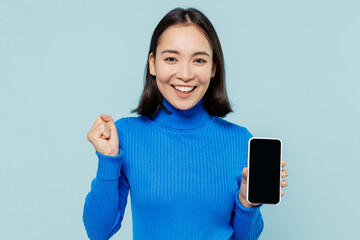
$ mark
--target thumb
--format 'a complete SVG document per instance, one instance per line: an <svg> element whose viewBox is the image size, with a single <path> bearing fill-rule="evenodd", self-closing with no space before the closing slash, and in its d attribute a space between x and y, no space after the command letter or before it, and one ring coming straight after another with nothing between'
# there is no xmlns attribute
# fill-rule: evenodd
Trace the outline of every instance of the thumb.
<svg viewBox="0 0 360 240"><path fill-rule="evenodd" d="M103 120L107 123L111 130L116 130L116 127L114 122L111 116L109 115L101 114L101 116L102 120Z"/></svg>
<svg viewBox="0 0 360 240"><path fill-rule="evenodd" d="M242 173L242 182L240 183L244 184L247 184L248 168L244 167Z"/></svg>

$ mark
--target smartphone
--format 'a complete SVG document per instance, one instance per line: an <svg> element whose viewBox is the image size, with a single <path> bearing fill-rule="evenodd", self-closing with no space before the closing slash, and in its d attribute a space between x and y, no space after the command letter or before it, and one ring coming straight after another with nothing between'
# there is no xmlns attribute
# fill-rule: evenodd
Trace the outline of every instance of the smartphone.
<svg viewBox="0 0 360 240"><path fill-rule="evenodd" d="M281 200L281 174L282 168L281 164L282 160L282 141L278 138L253 137L249 139L248 146L248 174L247 181L248 185L247 190L247 200L249 203L270 204L278 205Z"/></svg>

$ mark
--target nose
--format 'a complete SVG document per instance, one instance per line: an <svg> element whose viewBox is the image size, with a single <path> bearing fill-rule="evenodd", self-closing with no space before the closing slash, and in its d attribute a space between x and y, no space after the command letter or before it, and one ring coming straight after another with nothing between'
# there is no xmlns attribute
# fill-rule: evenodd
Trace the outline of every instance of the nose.
<svg viewBox="0 0 360 240"><path fill-rule="evenodd" d="M184 63L179 66L176 76L177 78L182 80L184 81L188 81L193 79L194 77L194 73L192 68L189 64L185 63Z"/></svg>

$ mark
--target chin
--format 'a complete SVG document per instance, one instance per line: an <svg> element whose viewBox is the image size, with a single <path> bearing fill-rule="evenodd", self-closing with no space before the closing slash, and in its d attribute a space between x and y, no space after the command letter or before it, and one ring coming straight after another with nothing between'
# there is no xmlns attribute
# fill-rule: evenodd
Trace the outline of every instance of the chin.
<svg viewBox="0 0 360 240"><path fill-rule="evenodd" d="M184 107L180 107L177 109L183 110L187 110L191 108L191 106L187 107L186 106Z"/></svg>
<svg viewBox="0 0 360 240"><path fill-rule="evenodd" d="M176 108L182 110L187 110L191 108L192 107L191 103L187 103L179 101L175 101L174 104L170 104L172 105Z"/></svg>
<svg viewBox="0 0 360 240"><path fill-rule="evenodd" d="M183 104L176 104L175 102L175 107L178 109L183 110L187 110L191 108L191 105Z"/></svg>
<svg viewBox="0 0 360 240"><path fill-rule="evenodd" d="M182 110L186 110L190 109L196 105L194 104L191 102L192 103L180 102L175 102L174 106L178 109Z"/></svg>

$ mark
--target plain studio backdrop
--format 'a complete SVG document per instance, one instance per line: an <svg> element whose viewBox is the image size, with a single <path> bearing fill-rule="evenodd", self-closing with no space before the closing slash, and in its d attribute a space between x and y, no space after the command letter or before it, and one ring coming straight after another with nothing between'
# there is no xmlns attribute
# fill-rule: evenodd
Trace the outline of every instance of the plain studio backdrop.
<svg viewBox="0 0 360 240"><path fill-rule="evenodd" d="M360 209L359 173L360 121L360 4L359 0L245 1L125 1L31 1L1 0L0 5L0 102L1 106L0 225L0 239L87 239L82 220L84 202L97 168L97 158L93 147L86 137L97 116L104 113L112 116L114 120L127 116L136 116L129 112L136 107L143 87L143 75L152 32L162 17L175 7L196 7L210 18L218 34L224 51L228 93L235 112L228 115L227 120L248 128L254 136L277 137L283 139L283 158L287 163L289 185L279 206L266 205L261 208L265 225L260 239L357 239L360 233L359 223ZM112 239L132 239L131 194L129 196L122 227Z"/></svg>

